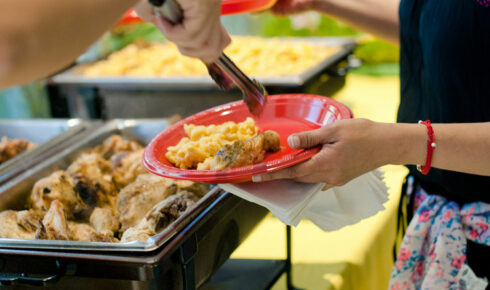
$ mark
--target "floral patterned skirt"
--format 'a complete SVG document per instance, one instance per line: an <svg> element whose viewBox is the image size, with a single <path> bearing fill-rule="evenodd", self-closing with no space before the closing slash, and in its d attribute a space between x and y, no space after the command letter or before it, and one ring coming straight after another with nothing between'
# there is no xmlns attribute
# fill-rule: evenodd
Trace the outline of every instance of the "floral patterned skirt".
<svg viewBox="0 0 490 290"><path fill-rule="evenodd" d="M485 289L488 285L488 281L484 278L477 277L467 263L466 254L467 239L482 245L490 246L490 204L479 202L472 203L461 206L438 195L431 195L418 185L414 193L414 215L405 234L393 269L389 289ZM487 267L490 267L490 261L488 261Z"/></svg>

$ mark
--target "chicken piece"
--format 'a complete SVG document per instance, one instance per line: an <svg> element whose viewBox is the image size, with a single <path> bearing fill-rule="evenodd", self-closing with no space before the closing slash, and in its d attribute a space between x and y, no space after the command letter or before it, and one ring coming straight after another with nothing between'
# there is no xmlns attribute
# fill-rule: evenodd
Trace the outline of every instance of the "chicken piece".
<svg viewBox="0 0 490 290"><path fill-rule="evenodd" d="M112 176L114 182L119 189L123 188L127 185L134 181L139 174L148 173L143 166L142 159L143 154L144 150L141 149L136 151L130 152L125 151L119 152L113 155L111 159Z"/></svg>
<svg viewBox="0 0 490 290"><path fill-rule="evenodd" d="M17 221L18 217L18 212L13 210L7 210L0 212L0 238L21 239L35 239L35 231L27 230L23 227L19 225Z"/></svg>
<svg viewBox="0 0 490 290"><path fill-rule="evenodd" d="M190 192L183 191L169 197L155 206L153 208L147 215L145 219L154 229L156 233L165 228L185 212L196 203L199 199L196 195Z"/></svg>
<svg viewBox="0 0 490 290"><path fill-rule="evenodd" d="M120 241L116 238L115 238L113 234L107 232L103 233L97 232L93 234L92 234L90 238L90 241L95 242L104 242L113 243L118 242Z"/></svg>
<svg viewBox="0 0 490 290"><path fill-rule="evenodd" d="M57 200L53 200L50 207L43 220L39 222L39 227L36 232L35 237L36 239L57 240L69 240L69 235L67 222L63 208L63 204Z"/></svg>
<svg viewBox="0 0 490 290"><path fill-rule="evenodd" d="M87 205L82 200L75 190L72 178L64 171L59 170L36 182L34 186L29 199L29 203L33 209L45 212L48 210L53 200L57 200L62 203L66 211L67 218L72 219L88 209Z"/></svg>
<svg viewBox="0 0 490 290"><path fill-rule="evenodd" d="M177 192L178 186L169 179L164 178L151 174L141 174L135 180L120 191L117 202L117 209L120 215L119 217L121 224L121 231L123 231L138 224L152 207L169 196Z"/></svg>
<svg viewBox="0 0 490 290"><path fill-rule="evenodd" d="M127 229L123 234L121 240L121 242L125 242L138 241L144 242L150 237L154 235L155 235L155 230L151 228L150 224L145 221L147 220L142 220L138 225Z"/></svg>
<svg viewBox="0 0 490 290"><path fill-rule="evenodd" d="M76 191L84 202L90 207L93 208L97 206L114 205L116 193L111 174L110 163L102 158L99 154L93 153L89 154L83 154L72 163L67 170L67 172L73 179L74 186Z"/></svg>
<svg viewBox="0 0 490 290"><path fill-rule="evenodd" d="M0 139L0 164L1 164L9 160L22 153L35 147L35 145L27 140L19 139L9 139L5 136Z"/></svg>
<svg viewBox="0 0 490 290"><path fill-rule="evenodd" d="M153 207L151 211L146 216L137 226L130 228L124 232L120 242L129 242L138 240L144 242L149 238L167 227L196 203L199 199L197 196L189 192L180 192L180 193L170 196Z"/></svg>
<svg viewBox="0 0 490 290"><path fill-rule="evenodd" d="M79 241L91 241L91 239L92 235L96 234L96 230L90 225L86 223L80 223L76 222L68 221L68 231L70 240Z"/></svg>
<svg viewBox="0 0 490 290"><path fill-rule="evenodd" d="M70 240L79 241L102 242L119 242L113 235L113 233L103 233L97 232L91 225L84 223L80 223L68 221L68 229Z"/></svg>
<svg viewBox="0 0 490 290"><path fill-rule="evenodd" d="M201 197L205 195L211 189L211 185L207 184L194 182L186 180L173 180L171 181L177 185L177 190L178 192L183 191L191 192L192 193L199 197Z"/></svg>
<svg viewBox="0 0 490 290"><path fill-rule="evenodd" d="M29 232L35 233L39 226L39 220L42 220L44 216L41 212L30 209L31 210L24 210L17 212L17 224L24 229Z"/></svg>
<svg viewBox="0 0 490 290"><path fill-rule="evenodd" d="M210 167L211 170L220 170L228 168L234 168L259 163L264 159L265 152L275 152L280 150L280 137L277 132L268 130L250 139L242 141L243 140L237 140L230 144L225 145L220 151L218 151L211 162Z"/></svg>
<svg viewBox="0 0 490 290"><path fill-rule="evenodd" d="M138 143L134 141L128 140L123 139L123 137L119 135L112 135L104 141L102 145L96 147L91 151L101 155L104 159L109 160L115 154L123 151L127 152L131 152L136 151L142 149L142 146Z"/></svg>
<svg viewBox="0 0 490 290"><path fill-rule="evenodd" d="M96 232L103 233L109 233L113 235L119 230L120 223L118 217L114 213L113 209L109 207L102 208L98 207L93 210L93 211L90 217L90 224L92 225Z"/></svg>

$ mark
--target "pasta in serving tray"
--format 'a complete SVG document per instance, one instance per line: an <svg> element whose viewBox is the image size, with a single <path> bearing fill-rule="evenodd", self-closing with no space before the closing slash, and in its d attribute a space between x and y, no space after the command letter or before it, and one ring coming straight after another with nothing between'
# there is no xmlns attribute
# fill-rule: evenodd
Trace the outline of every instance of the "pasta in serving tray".
<svg viewBox="0 0 490 290"><path fill-rule="evenodd" d="M267 39L256 37L234 37L232 43L224 52L247 74L255 76L281 76L301 73L312 67L322 60L338 51L338 47L329 47L317 45L306 41L278 39ZM203 63L196 59L182 56L175 45L171 43L157 43L149 44L140 42L131 44L122 49L111 54L108 58L82 67L78 72L86 76L139 76L143 77L156 76L196 76L207 75L207 70Z"/></svg>

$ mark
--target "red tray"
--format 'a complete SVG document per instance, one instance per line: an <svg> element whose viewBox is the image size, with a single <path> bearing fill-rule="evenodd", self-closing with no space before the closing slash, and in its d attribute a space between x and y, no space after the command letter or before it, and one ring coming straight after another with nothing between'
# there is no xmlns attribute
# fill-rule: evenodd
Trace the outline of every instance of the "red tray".
<svg viewBox="0 0 490 290"><path fill-rule="evenodd" d="M222 170L197 170L181 169L172 165L166 158L167 147L176 145L185 135L183 124L190 124L203 125L220 124L227 121L242 122L248 117L252 117L243 101L233 102L204 111L178 122L155 137L145 149L143 160L145 168L152 173L160 176L177 179L181 179L213 184L222 183L234 183L250 181L253 176L286 168L309 159L320 151L320 146L306 150L298 150L290 148L287 143L288 136L298 132L317 129L323 125L331 123L341 119L352 118L352 113L348 107L329 98L313 95L299 94L269 95L268 101L260 118L254 120L261 131L273 130L279 133L281 137L281 151L274 153L267 153L263 162L254 165Z"/></svg>

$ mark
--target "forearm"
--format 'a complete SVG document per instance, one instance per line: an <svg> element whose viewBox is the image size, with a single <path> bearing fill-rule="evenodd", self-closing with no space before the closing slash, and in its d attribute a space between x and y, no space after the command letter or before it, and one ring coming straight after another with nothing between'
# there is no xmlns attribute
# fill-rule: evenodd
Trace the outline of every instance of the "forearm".
<svg viewBox="0 0 490 290"><path fill-rule="evenodd" d="M16 0L17 1L0 1L0 87L4 87L27 82L49 75L69 64L81 54L128 9L138 1L134 0L99 0L65 1L50 0L38 1Z"/></svg>
<svg viewBox="0 0 490 290"><path fill-rule="evenodd" d="M347 23L355 27L370 33L395 44L399 43L399 22L398 11L400 0L313 0L313 4L314 9Z"/></svg>
<svg viewBox="0 0 490 290"><path fill-rule="evenodd" d="M432 167L449 170L481 175L485 175L490 176L490 123L469 123L465 124L432 124L435 135L436 143L432 161ZM400 164L425 164L427 149L427 140L428 138L426 126L417 124L381 124L378 132L388 132L388 136L384 138L383 150L387 151L385 163Z"/></svg>

